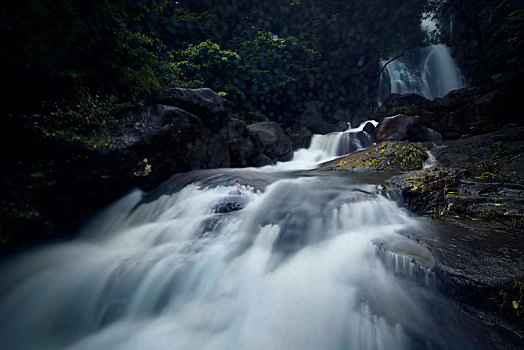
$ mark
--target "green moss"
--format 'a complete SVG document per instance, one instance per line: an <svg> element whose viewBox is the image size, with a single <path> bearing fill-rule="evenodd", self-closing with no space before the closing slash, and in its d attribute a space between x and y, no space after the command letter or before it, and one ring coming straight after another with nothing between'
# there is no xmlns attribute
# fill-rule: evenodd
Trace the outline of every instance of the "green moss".
<svg viewBox="0 0 524 350"><path fill-rule="evenodd" d="M356 169L382 171L407 171L421 169L427 157L426 149L421 143L401 142L391 142L387 141L379 144L366 150L354 153L333 162L326 164L322 169Z"/></svg>
<svg viewBox="0 0 524 350"><path fill-rule="evenodd" d="M481 209L478 215L478 217L484 220L489 221L493 220L495 216L491 209L487 207Z"/></svg>
<svg viewBox="0 0 524 350"><path fill-rule="evenodd" d="M520 217L518 218L511 218L506 221L507 226L508 226L514 229L524 229L524 218Z"/></svg>
<svg viewBox="0 0 524 350"><path fill-rule="evenodd" d="M524 282L515 279L513 285L508 288L500 289L499 294L496 296L488 299L493 302L497 308L499 313L512 318L520 318L524 312Z"/></svg>
<svg viewBox="0 0 524 350"><path fill-rule="evenodd" d="M32 205L27 203L15 202L0 202L0 213L7 215L11 217L17 217L23 219L30 219L35 218L40 216L40 212L36 207Z"/></svg>
<svg viewBox="0 0 524 350"><path fill-rule="evenodd" d="M501 167L499 163L493 159L492 158L490 159L485 159L477 161L473 163L472 162L471 169L472 169L474 173L480 174L484 174L488 173L491 174L495 174L499 172Z"/></svg>

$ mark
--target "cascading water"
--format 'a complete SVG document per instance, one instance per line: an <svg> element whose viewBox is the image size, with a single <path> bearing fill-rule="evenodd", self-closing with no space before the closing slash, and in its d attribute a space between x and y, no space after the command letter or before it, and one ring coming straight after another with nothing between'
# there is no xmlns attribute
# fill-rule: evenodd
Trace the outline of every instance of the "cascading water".
<svg viewBox="0 0 524 350"><path fill-rule="evenodd" d="M403 94L414 93L421 95L429 99L433 99L442 97L451 91L461 88L465 85L465 81L449 52L448 47L441 45L432 45L415 51L409 52L404 56L393 61L386 66L380 78L379 95L379 105L391 93ZM387 61L382 61L383 66Z"/></svg>
<svg viewBox="0 0 524 350"><path fill-rule="evenodd" d="M433 289L432 256L426 249L403 237L402 232L428 229L422 221L409 215L393 202L378 194L370 176L321 176L314 172L285 172L276 167L259 169L230 169L199 171L176 175L152 193L134 192L115 203L85 228L77 240L40 249L4 263L0 271L0 348L7 350L44 349L214 349L492 349L493 345L478 322L462 314ZM313 146L315 139L310 149L299 151L335 156L336 147ZM290 168L299 169L303 162L297 154ZM424 284L411 276L424 275Z"/></svg>
<svg viewBox="0 0 524 350"><path fill-rule="evenodd" d="M353 152L370 147L374 144L373 138L367 132L363 130L367 123L372 123L375 127L378 123L375 121L372 120L361 123L358 127L354 128L349 127L348 129L342 132L335 132L324 135L313 135L309 148L299 150L295 153L291 162L279 163L276 167L280 170L294 170L311 169L316 167L320 163L328 161L340 156L346 155ZM274 167L268 167L272 172Z"/></svg>

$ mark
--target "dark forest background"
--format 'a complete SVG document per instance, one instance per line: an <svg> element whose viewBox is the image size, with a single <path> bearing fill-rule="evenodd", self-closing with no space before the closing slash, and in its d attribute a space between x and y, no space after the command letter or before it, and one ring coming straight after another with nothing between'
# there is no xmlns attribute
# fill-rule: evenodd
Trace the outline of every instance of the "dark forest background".
<svg viewBox="0 0 524 350"><path fill-rule="evenodd" d="M103 123L115 103L132 102L158 90L170 87L208 87L220 93L231 103L240 118L247 121L274 120L289 126L293 124L305 101L320 100L327 114L342 109L364 117L375 105L380 59L387 59L410 47L425 45L434 40L450 45L470 79L477 83L497 72L522 66L524 12L521 1L477 1L473 7L469 1L373 0L335 1L324 0L222 1L195 0L187 1L96 0L87 2L74 0L49 1L30 0L10 3L2 8L1 23L2 38L6 41L1 53L4 79L8 87L6 98L9 113L45 115L63 128L72 123L77 129ZM420 20L429 10L440 23L440 32L428 35L420 29Z"/></svg>

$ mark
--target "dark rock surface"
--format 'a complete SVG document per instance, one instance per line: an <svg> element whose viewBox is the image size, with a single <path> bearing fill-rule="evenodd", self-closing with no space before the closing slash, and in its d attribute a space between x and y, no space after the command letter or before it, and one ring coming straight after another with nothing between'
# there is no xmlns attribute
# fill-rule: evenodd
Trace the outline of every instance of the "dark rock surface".
<svg viewBox="0 0 524 350"><path fill-rule="evenodd" d="M507 339L502 340L504 344L517 344L522 343L524 329L521 317L511 303L515 300L519 300L524 276L523 272L524 260L524 244L522 238L522 232L508 230L498 225L490 225L472 221L452 220L446 222L434 221L423 231L407 233L408 237L428 248L435 259L435 265L432 269L435 275L436 288L460 304L465 310L489 324L509 330Z"/></svg>
<svg viewBox="0 0 524 350"><path fill-rule="evenodd" d="M18 160L14 158L8 162L14 164L9 172L2 172L2 193L6 193L0 207L0 252L11 251L16 247L35 244L41 241L69 237L98 210L114 201L135 187L148 190L156 187L174 173L195 169L230 167L229 134L229 119L220 96L209 89L170 89L156 95L132 108L127 109L121 113L106 138L107 142L88 147L68 142L60 137L37 134L35 130L18 125L16 131L35 144L26 145L36 152ZM52 160L40 165L39 158Z"/></svg>
<svg viewBox="0 0 524 350"><path fill-rule="evenodd" d="M389 117L385 117L377 126L373 135L377 141L412 141L417 142L434 141L438 141L442 140L441 134L429 128L422 126L420 117L400 114Z"/></svg>
<svg viewBox="0 0 524 350"><path fill-rule="evenodd" d="M365 171L385 171L394 172L414 170L422 168L425 161L428 157L425 146L420 143L416 143L385 141L367 149L350 154L332 161L327 162L320 166L318 170L342 170Z"/></svg>
<svg viewBox="0 0 524 350"><path fill-rule="evenodd" d="M244 121L230 117L229 126L229 144L231 163L231 167L246 167L252 164L251 160L255 155L260 153L260 150L255 145L248 132L247 125Z"/></svg>
<svg viewBox="0 0 524 350"><path fill-rule="evenodd" d="M378 141L404 141L409 139L408 134L415 128L420 125L421 118L417 116L412 116L401 114L393 116L384 118L379 124L375 130L374 134L374 138Z"/></svg>
<svg viewBox="0 0 524 350"><path fill-rule="evenodd" d="M213 210L214 213L224 214L243 209L247 203L245 196L239 195L231 195L221 199L215 206Z"/></svg>
<svg viewBox="0 0 524 350"><path fill-rule="evenodd" d="M224 102L222 98L212 90L207 88L192 89L180 88L172 88L170 89L160 91L146 99L142 104L145 105L154 105L159 104L177 107L195 115L204 116L210 116L223 114L224 110Z"/></svg>
<svg viewBox="0 0 524 350"><path fill-rule="evenodd" d="M445 141L443 145L432 150L438 162L437 166L395 176L385 182L384 192L415 213L431 217L436 230L428 228L427 232L414 234L413 238L423 243L430 249L437 259L436 272L439 289L464 305L474 314L487 322L501 325L523 337L522 306L514 307L513 301L518 301L524 288L524 181L522 169L524 165L524 128L515 127L503 129L493 133L456 140Z"/></svg>
<svg viewBox="0 0 524 350"><path fill-rule="evenodd" d="M16 145L34 150L21 159L13 153L7 160L8 166L0 172L2 200L0 204L0 254L22 245L32 245L41 241L70 237L98 210L114 201L136 187L147 191L155 188L175 173L181 173L196 169L257 166L273 164L277 161L290 159L293 151L291 140L276 123L260 123L248 126L241 120L230 118L221 97L210 89L187 89L176 88L158 92L135 106L121 111L100 141L90 146L65 140L55 135L45 135L21 123L15 123L1 134L13 133L24 135L25 145Z"/></svg>
<svg viewBox="0 0 524 350"><path fill-rule="evenodd" d="M297 129L305 128L316 134L325 134L337 131L342 131L347 128L347 124L343 122L348 116L348 111L341 111L333 116L334 120L330 120L322 113L322 103L319 101L311 101L304 103L304 109L299 121Z"/></svg>
<svg viewBox="0 0 524 350"><path fill-rule="evenodd" d="M118 141L106 154L102 154L98 164L95 168L106 169L106 175L120 183L126 183L126 187L136 186L147 190L155 187L174 173L198 169L228 167L231 163L229 153L229 118L225 110L222 98L210 89L184 89L174 88L157 93L142 103L142 105L126 111L120 117L120 121L114 129L112 136ZM150 166L150 173L146 176L138 177L134 169L143 159L147 159Z"/></svg>
<svg viewBox="0 0 524 350"><path fill-rule="evenodd" d="M248 126L245 122L234 118L230 118L229 127L229 145L231 161L231 167L261 166L273 164L278 161L282 161L291 159L293 152L293 145L290 136L286 135L280 126L274 122L264 122L252 124Z"/></svg>
<svg viewBox="0 0 524 350"><path fill-rule="evenodd" d="M365 132L369 134L369 135L373 135L376 129L375 125L373 123L369 122L367 122L364 127L363 130Z"/></svg>
<svg viewBox="0 0 524 350"><path fill-rule="evenodd" d="M500 223L511 228L524 228L524 171L524 128L513 129L504 129L494 133L458 140L445 141L444 145L431 150L440 164L438 166L394 177L390 181L390 186L396 188L401 195L401 201L417 214L448 218L446 217L469 219Z"/></svg>
<svg viewBox="0 0 524 350"><path fill-rule="evenodd" d="M392 94L386 99L381 107L375 112L374 119L378 120L398 114L416 115L421 117L421 125L437 131L446 139L456 139L464 135L480 135L501 129L504 125L514 123L521 125L523 121L520 116L522 112L519 103L521 87L524 83L524 76L520 75L501 84L494 84L490 86L465 88L453 91L442 98L431 101L415 94L408 94L404 95Z"/></svg>
<svg viewBox="0 0 524 350"><path fill-rule="evenodd" d="M289 132L289 136L290 136L294 151L295 150L302 148L308 148L311 142L311 141L313 134L309 129L303 127L297 130Z"/></svg>
<svg viewBox="0 0 524 350"><path fill-rule="evenodd" d="M201 105L202 116L197 116L174 106L156 104L150 106L138 107L125 113L121 117L123 122L118 123L113 135L118 140L115 146L107 154L107 158L102 155L98 168L107 168L108 176L117 177L119 182L129 181L128 186L138 186L145 189L151 189L155 187L174 173L198 169L226 167L230 166L229 147L229 120L224 110L220 110L215 104L206 113ZM137 177L134 168L142 160L147 158L151 171L147 176ZM118 174L114 171L116 163L119 165ZM104 157L109 163L103 163Z"/></svg>
<svg viewBox="0 0 524 350"><path fill-rule="evenodd" d="M262 122L249 125L247 127L249 135L254 142L256 148L271 159L280 161L289 160L291 159L293 153L293 149L291 141L285 134L281 127L276 122Z"/></svg>

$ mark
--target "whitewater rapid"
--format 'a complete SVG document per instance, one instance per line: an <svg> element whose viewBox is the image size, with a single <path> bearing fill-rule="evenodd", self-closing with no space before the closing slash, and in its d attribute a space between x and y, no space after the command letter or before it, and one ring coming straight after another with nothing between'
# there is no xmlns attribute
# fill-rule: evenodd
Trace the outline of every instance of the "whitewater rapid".
<svg viewBox="0 0 524 350"><path fill-rule="evenodd" d="M84 350L117 349L224 349L356 349L489 349L491 344L477 332L479 326L437 293L432 268L435 262L428 250L405 237L411 230L430 230L428 224L409 214L394 202L379 194L372 178L353 175L339 176L305 171L310 165L301 154L296 155L288 169L303 169L299 172L284 170L282 164L272 168L207 170L175 175L152 193L134 191L103 211L72 241L40 248L5 262L0 268L0 348L8 350L59 349ZM318 148L309 147L310 160L335 157L331 141Z"/></svg>

